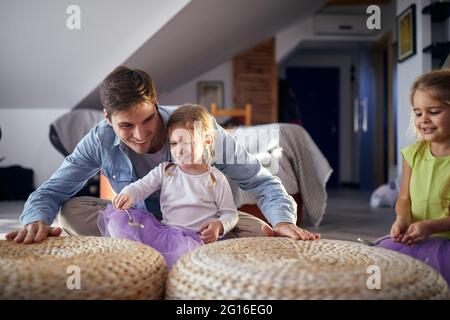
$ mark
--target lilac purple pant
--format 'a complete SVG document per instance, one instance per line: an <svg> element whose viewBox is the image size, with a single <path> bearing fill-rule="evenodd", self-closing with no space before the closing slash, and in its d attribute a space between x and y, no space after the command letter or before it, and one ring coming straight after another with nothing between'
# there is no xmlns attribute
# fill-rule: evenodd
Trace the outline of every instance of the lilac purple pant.
<svg viewBox="0 0 450 320"><path fill-rule="evenodd" d="M165 225L160 222L151 214L143 210L133 209L128 210L135 221L143 225L144 228L135 227L128 225L128 216L124 211L115 209L112 205L108 205L99 213L97 223L102 236L132 240L146 244L158 251L164 257L169 268L184 254L197 247L204 244L198 234L189 230L176 228Z"/></svg>
<svg viewBox="0 0 450 320"><path fill-rule="evenodd" d="M396 242L389 238L383 240L376 246L396 251L420 260L433 268L440 273L450 287L450 240L445 238L431 237L427 240L412 246Z"/></svg>

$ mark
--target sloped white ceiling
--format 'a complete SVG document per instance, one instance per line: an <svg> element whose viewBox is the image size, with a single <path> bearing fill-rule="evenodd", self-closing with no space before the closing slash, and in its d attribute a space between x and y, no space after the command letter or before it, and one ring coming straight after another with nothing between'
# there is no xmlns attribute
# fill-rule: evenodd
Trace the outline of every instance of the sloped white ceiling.
<svg viewBox="0 0 450 320"><path fill-rule="evenodd" d="M193 0L182 10L135 54L126 63L135 66L142 66L152 74L162 90L168 91L178 86L197 75L214 67L239 53L272 36L295 21L300 20L311 14L321 6L325 1L277 0Z"/></svg>
<svg viewBox="0 0 450 320"><path fill-rule="evenodd" d="M82 31L72 31L65 29L66 9L73 1L45 1L5 0L0 3L1 18L0 85L0 108L44 108L99 107L98 92L96 88L104 77L116 66L122 64L146 70L156 81L159 91L168 92L191 79L278 32L289 25L314 13L324 4L325 0L310 1L302 0L174 0L167 1L153 0L89 0L76 1L82 11ZM13 16L26 21L24 26ZM6 10L6 21L3 16Z"/></svg>
<svg viewBox="0 0 450 320"><path fill-rule="evenodd" d="M43 0L36 1L24 0L0 0L0 108L70 108L74 106L96 86L112 68L125 60L172 18L175 14L191 0L172 0L168 1L152 0ZM69 15L66 11L71 4L79 5L81 12L81 30L70 30L65 26Z"/></svg>
<svg viewBox="0 0 450 320"><path fill-rule="evenodd" d="M271 36L295 22L301 20L317 11L324 4L325 0L310 1L301 0L193 0L185 7L167 24L123 64L146 70L157 83L158 92L167 93L190 80ZM77 107L89 107L100 108L97 88L80 103Z"/></svg>

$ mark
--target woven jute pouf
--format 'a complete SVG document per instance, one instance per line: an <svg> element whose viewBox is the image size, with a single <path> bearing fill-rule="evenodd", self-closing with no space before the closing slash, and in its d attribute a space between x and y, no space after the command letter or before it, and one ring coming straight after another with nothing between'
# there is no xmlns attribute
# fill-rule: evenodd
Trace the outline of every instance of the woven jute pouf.
<svg viewBox="0 0 450 320"><path fill-rule="evenodd" d="M439 274L426 264L402 254L380 248L375 248L351 242L334 240L296 241L285 238L243 238L222 241L198 248L184 256L177 262L169 273L166 286L166 299L173 299L448 299L448 288L446 282Z"/></svg>
<svg viewBox="0 0 450 320"><path fill-rule="evenodd" d="M163 297L167 268L163 257L156 251L148 246L129 240L95 237L52 237L39 244L17 244L12 241L0 240L0 299L159 299Z"/></svg>

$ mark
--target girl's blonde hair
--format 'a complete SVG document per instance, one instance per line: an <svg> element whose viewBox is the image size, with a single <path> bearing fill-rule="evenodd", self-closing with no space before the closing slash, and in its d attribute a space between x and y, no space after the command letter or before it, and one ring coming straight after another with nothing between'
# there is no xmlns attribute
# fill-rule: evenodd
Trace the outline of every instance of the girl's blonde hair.
<svg viewBox="0 0 450 320"><path fill-rule="evenodd" d="M174 126L181 126L191 131L200 129L203 137L206 135L213 141L214 135L214 127L212 118L206 109L201 106L193 104L184 104L175 110L171 115L167 123L167 130ZM205 163L211 165L214 160L214 145L212 142L209 147L205 148L204 159ZM173 166L175 166L175 163L170 163L165 168L166 175L168 169ZM216 184L216 180L212 172L210 174L214 186Z"/></svg>
<svg viewBox="0 0 450 320"><path fill-rule="evenodd" d="M419 90L427 93L434 99L446 106L450 108L450 69L446 68L441 70L435 70L420 76L416 79L411 88L410 99L411 105L414 105L414 95ZM449 205L450 181L450 175L449 178L440 188L441 208L446 211L448 216L450 209ZM417 131L415 136L419 139L418 144L417 152L419 156L423 158L429 144L429 142L423 141Z"/></svg>
<svg viewBox="0 0 450 320"><path fill-rule="evenodd" d="M411 88L410 101L412 105L415 92L418 90L425 91L433 97L433 99L437 100L450 107L450 69L446 68L448 69L435 70L420 76L416 79Z"/></svg>

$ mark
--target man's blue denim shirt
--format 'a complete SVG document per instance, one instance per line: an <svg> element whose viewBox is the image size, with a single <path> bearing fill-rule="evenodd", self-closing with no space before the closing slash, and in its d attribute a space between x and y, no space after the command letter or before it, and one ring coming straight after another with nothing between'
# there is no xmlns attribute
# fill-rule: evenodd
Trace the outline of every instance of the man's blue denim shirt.
<svg viewBox="0 0 450 320"><path fill-rule="evenodd" d="M64 202L78 192L90 178L100 171L108 178L115 192L119 193L127 185L138 180L130 159L126 155L124 148L114 130L106 121L102 120L79 142L72 154L66 157L61 165L53 175L34 192L29 196L19 220L23 225L41 220L47 224L51 225ZM216 130L216 143L224 143L232 148L225 149L232 150L233 154L225 155L216 155L214 164L227 178L232 186L237 184L242 189L250 192L254 195L261 210L272 226L282 222L296 222L296 204L292 197L288 195L279 178L274 176L257 161L255 157L249 154L233 137L214 121L214 126ZM159 210L159 191L155 193L145 200L135 205L136 208L146 209L154 213ZM159 106L159 112L165 125L171 113L177 108ZM249 161L245 164L236 164L226 160L243 156Z"/></svg>

